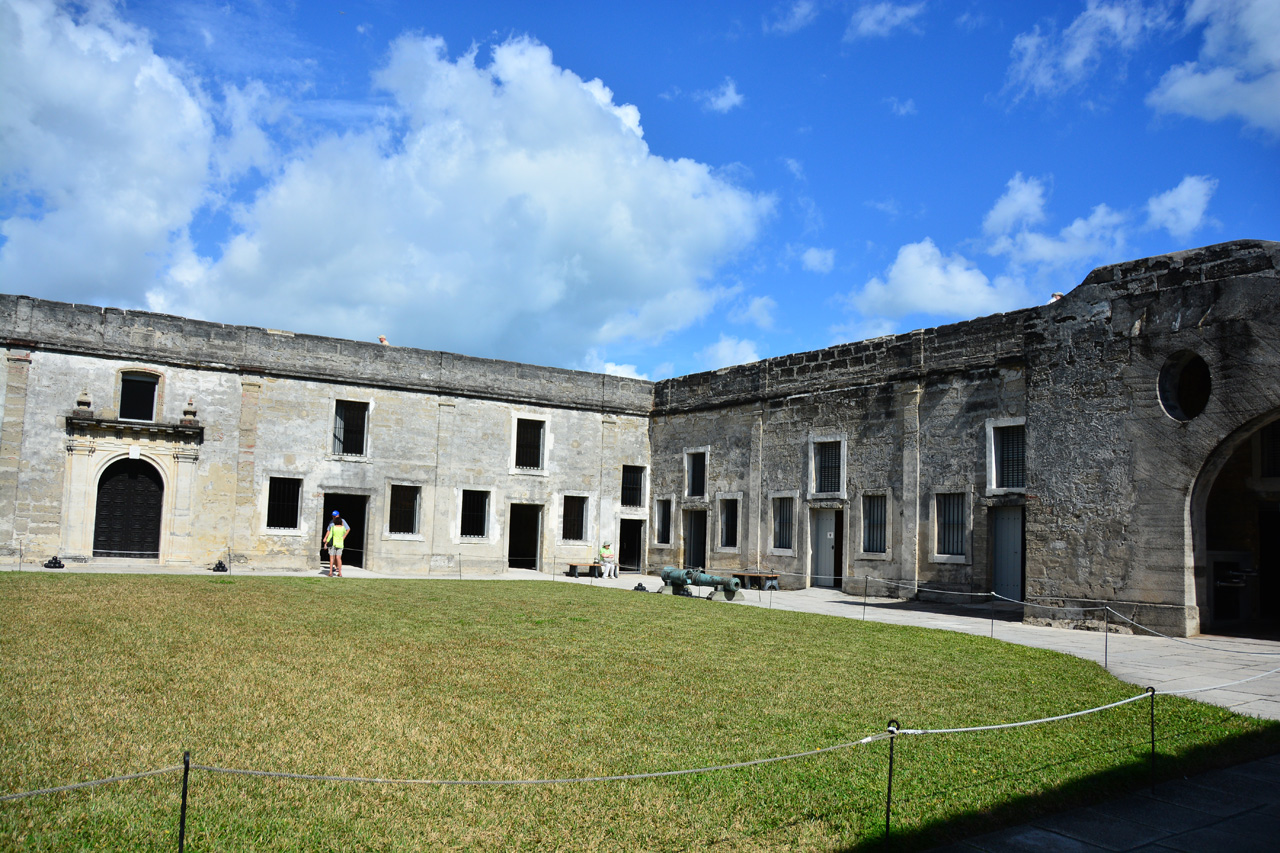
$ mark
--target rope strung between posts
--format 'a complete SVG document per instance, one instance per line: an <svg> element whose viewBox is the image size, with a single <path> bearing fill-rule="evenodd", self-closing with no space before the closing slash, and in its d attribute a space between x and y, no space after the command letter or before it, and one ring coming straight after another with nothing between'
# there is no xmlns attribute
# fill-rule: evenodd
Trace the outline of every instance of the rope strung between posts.
<svg viewBox="0 0 1280 853"><path fill-rule="evenodd" d="M1250 677L1226 683L1213 686L1175 691L1160 691L1166 695L1182 696L1225 688L1257 680L1280 672L1280 668L1276 668Z"/></svg>
<svg viewBox="0 0 1280 853"><path fill-rule="evenodd" d="M1151 692L1145 691L1140 694L1102 706L1050 717L993 725L943 729L898 729L897 734L904 735L947 734L1000 730L1059 721L1092 714L1131 703L1142 699L1149 698Z"/></svg>
<svg viewBox="0 0 1280 853"><path fill-rule="evenodd" d="M1136 627L1166 639L1196 648L1205 649L1205 645L1189 640L1170 636L1141 624L1124 616L1108 606L1107 609L1114 615ZM1228 653L1267 657L1280 657L1280 652L1260 652L1221 648L1215 648L1214 651L1224 651Z"/></svg>
<svg viewBox="0 0 1280 853"><path fill-rule="evenodd" d="M0 802L14 800L32 796L55 793L97 786L112 783L177 772L183 770L183 764L170 767L131 774L115 776L101 779L30 791L0 796Z"/></svg>

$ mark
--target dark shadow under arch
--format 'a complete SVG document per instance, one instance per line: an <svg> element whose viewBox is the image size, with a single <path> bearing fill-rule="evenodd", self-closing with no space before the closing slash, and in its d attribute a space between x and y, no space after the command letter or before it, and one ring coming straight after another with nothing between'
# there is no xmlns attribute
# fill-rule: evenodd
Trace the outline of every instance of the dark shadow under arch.
<svg viewBox="0 0 1280 853"><path fill-rule="evenodd" d="M164 485L160 474L152 464L140 459L121 459L108 466L103 472L98 482L93 549L94 557L138 559L155 559L159 557L164 493Z"/></svg>

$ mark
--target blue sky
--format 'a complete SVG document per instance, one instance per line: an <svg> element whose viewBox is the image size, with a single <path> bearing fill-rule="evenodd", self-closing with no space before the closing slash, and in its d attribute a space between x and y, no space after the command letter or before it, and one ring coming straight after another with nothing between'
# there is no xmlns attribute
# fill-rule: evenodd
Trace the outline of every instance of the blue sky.
<svg viewBox="0 0 1280 853"><path fill-rule="evenodd" d="M61 4L40 0L0 0L0 290L59 300L146 309L220 321L412 346L656 379L1039 304L1102 265L1239 238L1280 239L1280 0L1152 0L679 3L152 2Z"/></svg>

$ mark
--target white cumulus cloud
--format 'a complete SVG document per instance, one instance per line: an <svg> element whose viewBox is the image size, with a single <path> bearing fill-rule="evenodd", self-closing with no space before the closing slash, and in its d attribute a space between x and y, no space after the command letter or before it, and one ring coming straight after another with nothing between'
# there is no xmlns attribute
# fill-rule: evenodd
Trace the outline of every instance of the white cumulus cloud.
<svg viewBox="0 0 1280 853"><path fill-rule="evenodd" d="M901 4L889 2L882 2L871 4L864 4L854 12L844 37L847 42L861 38L888 37L895 29L912 27L915 19L921 15L925 7L925 3Z"/></svg>
<svg viewBox="0 0 1280 853"><path fill-rule="evenodd" d="M1203 225L1209 202L1218 185L1217 180L1207 176L1187 176L1173 189L1153 197L1147 201L1148 224L1153 227L1165 228L1174 238L1186 239Z"/></svg>
<svg viewBox="0 0 1280 853"><path fill-rule="evenodd" d="M712 370L760 360L755 343L749 340L741 340L733 336L721 334L718 341L697 353L697 359L704 369Z"/></svg>
<svg viewBox="0 0 1280 853"><path fill-rule="evenodd" d="M944 255L930 238L901 247L894 262L883 277L874 277L851 297L851 302L864 316L895 318L914 313L942 316L973 317L1011 309L1023 303L1025 294L1020 285L1010 279L1000 278L993 282L971 262L959 254Z"/></svg>
<svg viewBox="0 0 1280 853"><path fill-rule="evenodd" d="M829 273L834 267L835 249L820 249L813 246L805 249L801 256L801 262L804 269L808 271L822 274Z"/></svg>
<svg viewBox="0 0 1280 853"><path fill-rule="evenodd" d="M817 6L813 0L796 0L789 5L775 10L775 17L771 20L766 20L763 28L766 33L773 33L790 34L796 32L812 23L817 17Z"/></svg>
<svg viewBox="0 0 1280 853"><path fill-rule="evenodd" d="M1040 222L1044 219L1044 210L1045 200L1043 183L1037 178L1024 179L1019 171L1007 184L1006 191L987 214L983 223L983 231L990 236L1006 235L1015 228Z"/></svg>
<svg viewBox="0 0 1280 853"><path fill-rule="evenodd" d="M698 96L706 108L715 112L726 113L744 103L745 99L743 95L737 91L735 81L727 76L721 87L715 90L702 92Z"/></svg>

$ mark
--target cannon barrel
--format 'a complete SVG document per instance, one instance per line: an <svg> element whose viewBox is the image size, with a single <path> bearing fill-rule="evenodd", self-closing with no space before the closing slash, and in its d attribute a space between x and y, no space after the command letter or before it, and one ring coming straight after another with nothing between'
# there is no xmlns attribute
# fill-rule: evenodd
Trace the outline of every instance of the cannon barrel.
<svg viewBox="0 0 1280 853"><path fill-rule="evenodd" d="M737 592L740 588L740 581L736 578L727 578L711 575L701 572L692 572L692 584L698 586L706 586L719 588L731 592Z"/></svg>
<svg viewBox="0 0 1280 853"><path fill-rule="evenodd" d="M685 586L690 585L693 581L693 570L679 569L671 566L667 566L662 570L661 577L664 583L674 586Z"/></svg>

